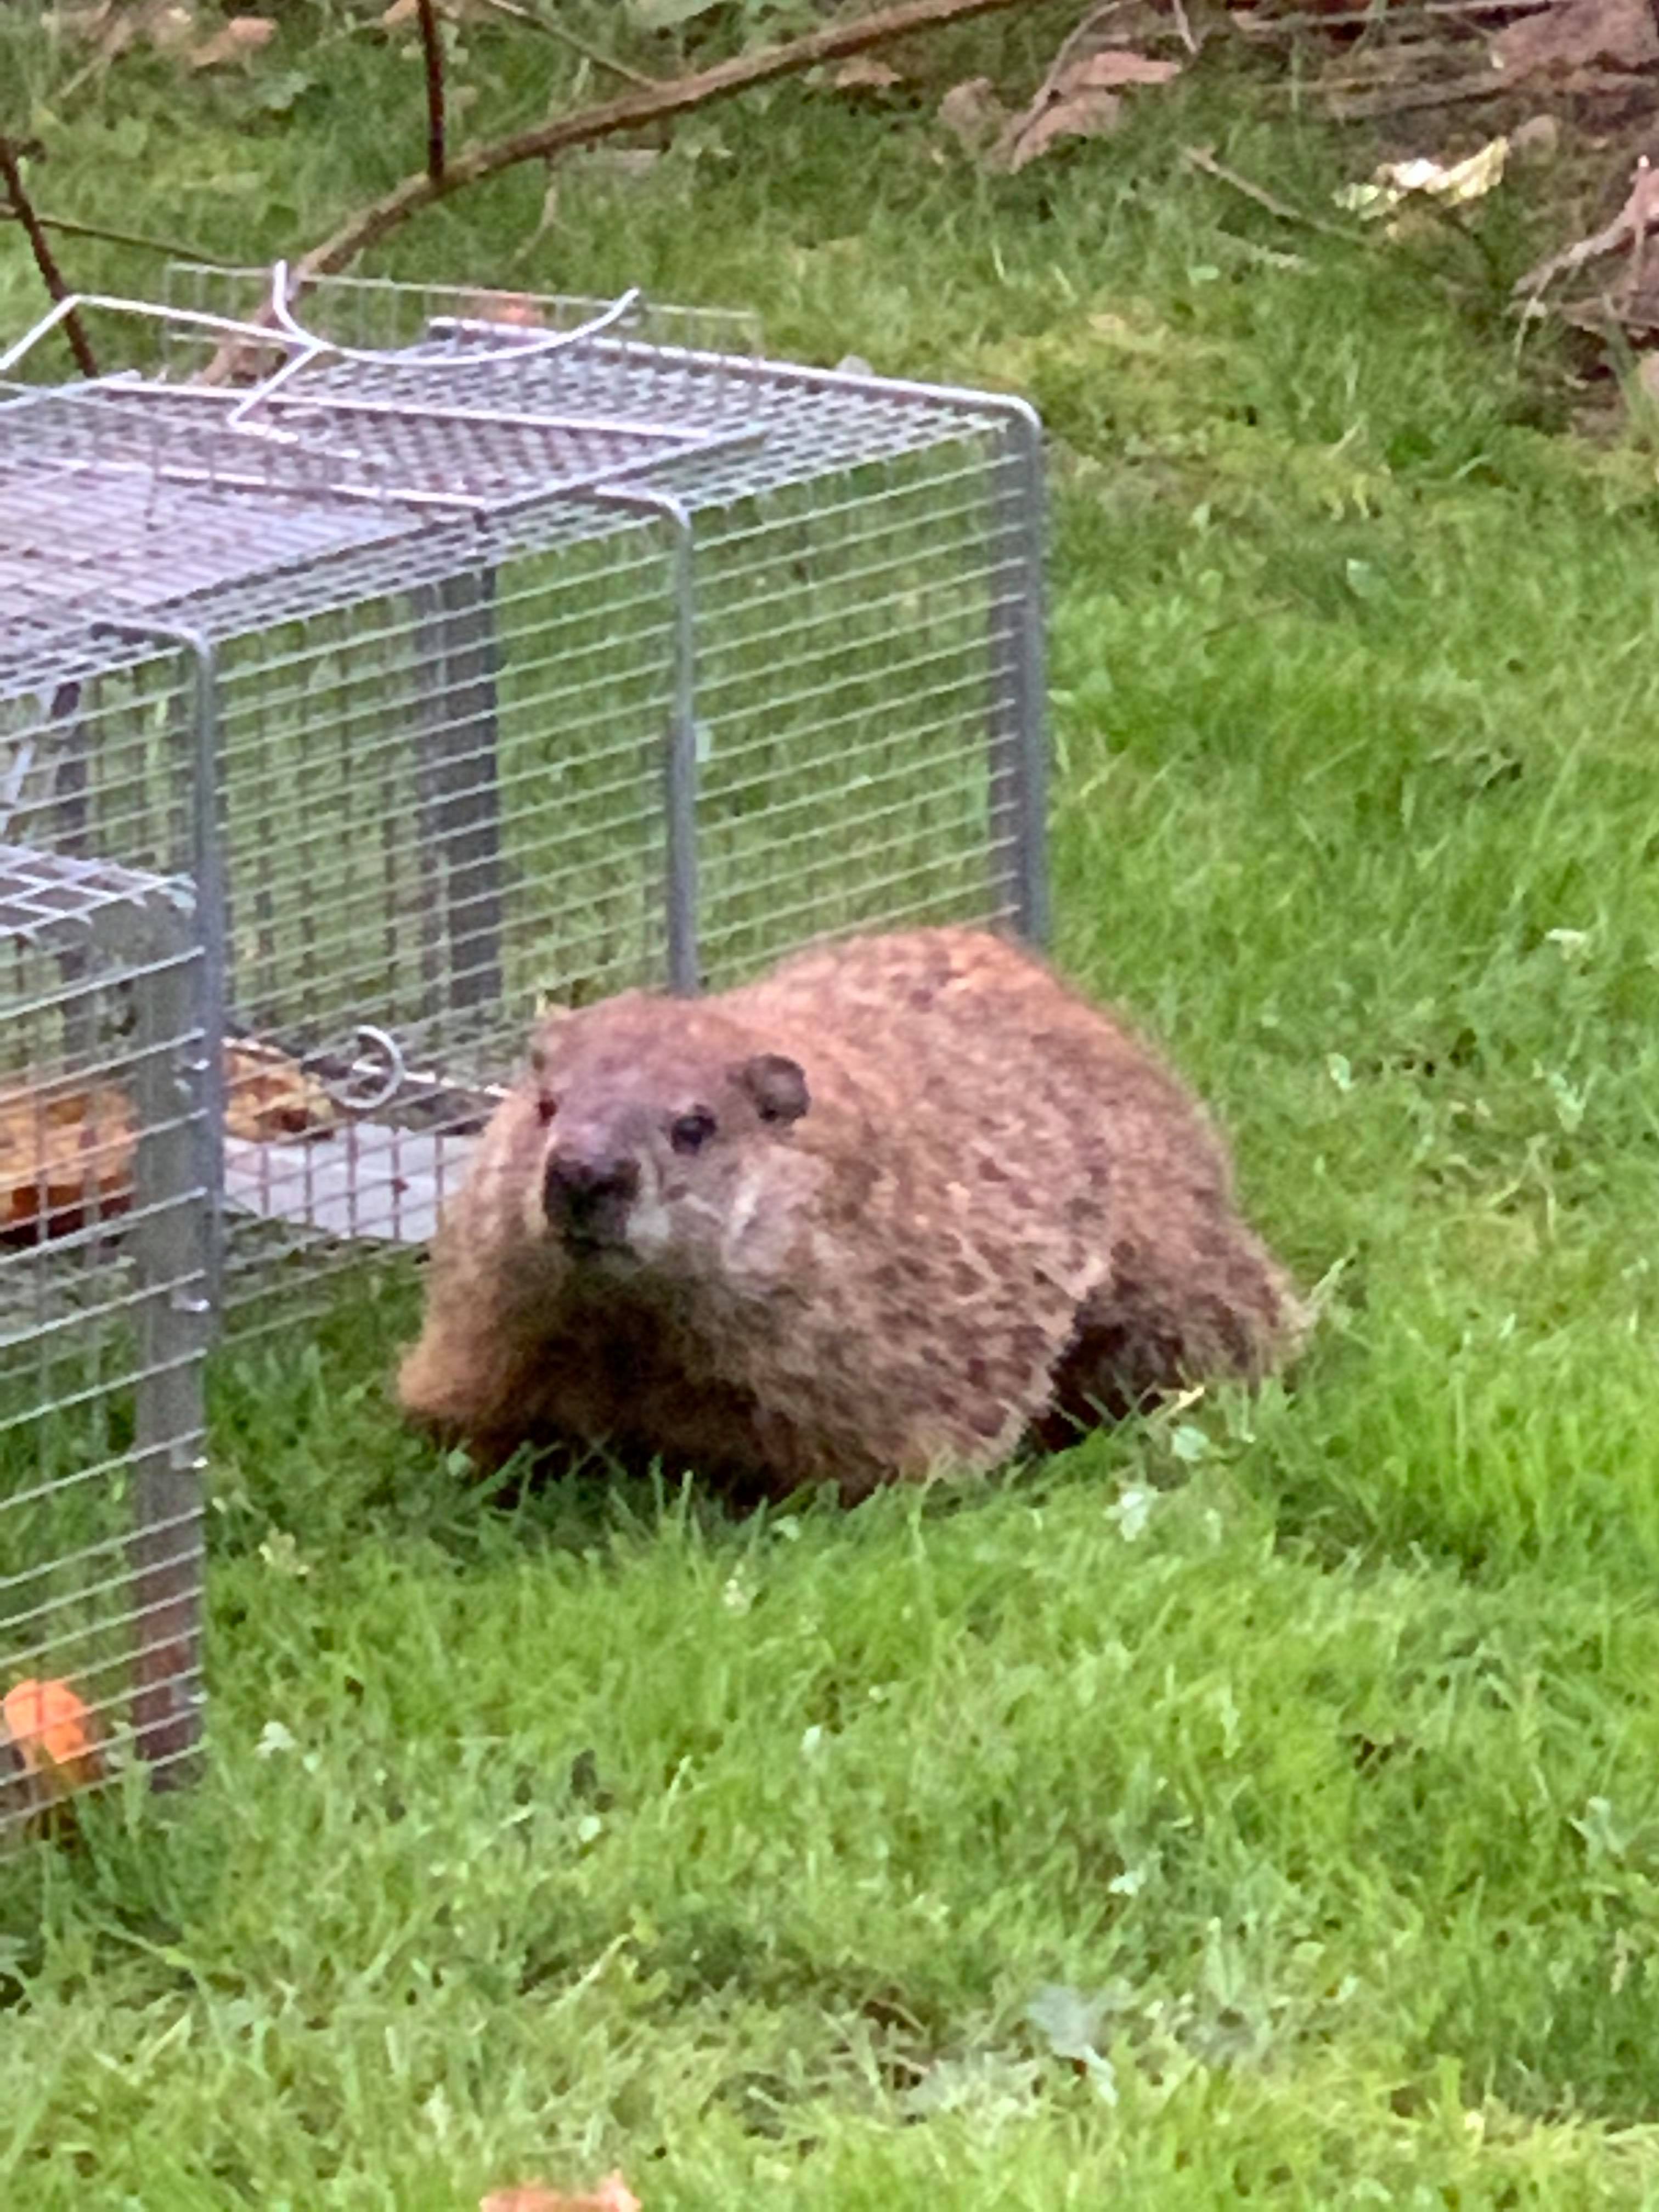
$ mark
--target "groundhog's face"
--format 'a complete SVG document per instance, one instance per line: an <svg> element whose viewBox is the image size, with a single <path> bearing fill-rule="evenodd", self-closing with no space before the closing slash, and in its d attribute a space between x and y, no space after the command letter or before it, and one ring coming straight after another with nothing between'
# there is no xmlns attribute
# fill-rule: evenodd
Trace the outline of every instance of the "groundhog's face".
<svg viewBox="0 0 1659 2212"><path fill-rule="evenodd" d="M530 1079L540 1149L525 1200L526 1224L537 1238L555 1240L571 1267L613 1278L651 1270L668 1274L742 1273L742 1247L763 1203L769 1169L811 1103L805 1074L794 1059L752 1048L753 1040L690 1006L648 1000L554 1022L532 1049Z"/></svg>

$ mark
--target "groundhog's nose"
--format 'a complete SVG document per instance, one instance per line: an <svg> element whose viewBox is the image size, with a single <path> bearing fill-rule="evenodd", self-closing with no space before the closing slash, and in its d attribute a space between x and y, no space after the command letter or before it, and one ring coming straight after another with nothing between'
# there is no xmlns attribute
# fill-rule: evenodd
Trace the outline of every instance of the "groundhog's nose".
<svg viewBox="0 0 1659 2212"><path fill-rule="evenodd" d="M555 1153L548 1161L544 1184L544 1208L550 1224L570 1243L601 1243L620 1240L628 1206L639 1192L639 1175L636 1162L624 1155L598 1158Z"/></svg>

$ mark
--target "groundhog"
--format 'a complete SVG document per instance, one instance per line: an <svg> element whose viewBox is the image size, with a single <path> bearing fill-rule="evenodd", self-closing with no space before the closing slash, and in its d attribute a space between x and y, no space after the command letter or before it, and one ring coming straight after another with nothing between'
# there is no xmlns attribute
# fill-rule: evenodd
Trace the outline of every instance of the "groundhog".
<svg viewBox="0 0 1659 2212"><path fill-rule="evenodd" d="M409 1415L494 1464L526 1440L584 1443L775 1492L827 1480L853 1501L886 1480L995 1466L1027 1440L1052 1446L1171 1387L1211 1376L1260 1377L1293 1342L1300 1316L1285 1274L1234 1210L1227 1156L1200 1109L1146 1048L1024 950L978 930L936 928L836 942L791 957L761 981L699 1000L635 993L544 1020L523 1076L494 1115L434 1247L424 1329L400 1370L399 1395Z"/></svg>

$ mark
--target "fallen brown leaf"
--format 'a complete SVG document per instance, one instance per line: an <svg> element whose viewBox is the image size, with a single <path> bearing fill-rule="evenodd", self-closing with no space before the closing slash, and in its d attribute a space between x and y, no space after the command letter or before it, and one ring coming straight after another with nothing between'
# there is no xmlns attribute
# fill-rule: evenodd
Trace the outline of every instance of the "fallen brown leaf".
<svg viewBox="0 0 1659 2212"><path fill-rule="evenodd" d="M627 2186L619 2171L611 2172L593 2191L571 2194L535 2183L492 2192L480 2201L479 2212L642 2212L641 2203Z"/></svg>
<svg viewBox="0 0 1659 2212"><path fill-rule="evenodd" d="M1118 94L1104 89L1085 88L1066 98L1053 100L1012 131L1000 150L997 166L1015 173L1063 138L1104 136L1115 128L1121 117L1122 103Z"/></svg>
<svg viewBox="0 0 1659 2212"><path fill-rule="evenodd" d="M939 119L972 159L988 154L1001 137L1009 121L1008 112L996 94L991 78L981 76L959 82L943 95L938 111Z"/></svg>
<svg viewBox="0 0 1659 2212"><path fill-rule="evenodd" d="M903 80L898 71L873 55L859 55L851 58L841 64L831 79L834 88L840 90L861 89L888 89L901 83Z"/></svg>
<svg viewBox="0 0 1659 2212"><path fill-rule="evenodd" d="M1491 56L1509 85L1541 78L1559 79L1592 68L1637 70L1659 59L1659 33L1645 0L1559 0L1559 3L1523 17L1497 33L1490 41Z"/></svg>
<svg viewBox="0 0 1659 2212"><path fill-rule="evenodd" d="M1121 88L1166 83L1182 73L1181 62L1158 59L1127 49L1109 48L1078 57L1049 79L1027 110L1006 126L993 158L995 167L1018 172L1063 138L1103 136L1115 128L1121 113Z"/></svg>
<svg viewBox="0 0 1659 2212"><path fill-rule="evenodd" d="M1533 300L1559 276L1575 272L1587 264L1626 247L1639 251L1650 234L1659 228L1659 172L1642 155L1636 163L1631 191L1623 206L1609 224L1594 235L1573 243L1523 274L1511 288L1512 296Z"/></svg>
<svg viewBox="0 0 1659 2212"><path fill-rule="evenodd" d="M1182 64L1171 60L1161 60L1131 51L1103 50L1081 59L1067 70L1054 89L1061 94L1085 88L1114 89L1127 86L1161 84L1170 81L1181 73Z"/></svg>
<svg viewBox="0 0 1659 2212"><path fill-rule="evenodd" d="M275 36L276 26L273 20L251 15L230 18L218 33L191 51L187 60L192 71L250 59Z"/></svg>

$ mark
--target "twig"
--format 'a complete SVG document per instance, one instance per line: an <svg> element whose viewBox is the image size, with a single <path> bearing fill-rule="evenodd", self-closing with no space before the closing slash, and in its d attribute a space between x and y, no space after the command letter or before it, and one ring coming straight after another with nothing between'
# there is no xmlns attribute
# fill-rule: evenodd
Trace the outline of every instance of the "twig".
<svg viewBox="0 0 1659 2212"><path fill-rule="evenodd" d="M640 88L650 88L660 81L610 55L535 9L520 4L518 0L482 0L482 4L499 13L538 29L565 45L596 69L615 76Z"/></svg>
<svg viewBox="0 0 1659 2212"><path fill-rule="evenodd" d="M1182 156L1188 165L1221 182L1281 220L1306 228L1352 246L1367 243L1361 234L1292 205L1217 161L1208 148L1186 147Z"/></svg>
<svg viewBox="0 0 1659 2212"><path fill-rule="evenodd" d="M448 161L441 185L424 172L409 177L379 200L349 217L335 233L298 260L292 272L289 301L296 303L310 280L338 272L416 214L449 194L524 161L543 159L684 113L762 85L914 33L1026 4L1026 0L905 0L854 21L831 25L788 41L730 58L703 71L676 78L465 151ZM201 381L219 383L236 363L244 341L220 349L202 373Z"/></svg>
<svg viewBox="0 0 1659 2212"><path fill-rule="evenodd" d="M1408 112L1455 106L1498 97L1512 88L1498 72L1490 70L1443 81L1329 98L1328 113L1336 121L1376 119ZM1634 72L1584 70L1574 78L1574 92L1588 95L1606 93L1634 93L1644 87L1648 80Z"/></svg>
<svg viewBox="0 0 1659 2212"><path fill-rule="evenodd" d="M1230 12L1230 26L1248 38L1269 39L1311 29L1321 30L1357 25L1381 26L1374 4L1330 10L1297 11L1278 15L1259 7ZM1389 27L1433 18L1468 19L1488 15L1545 12L1559 4L1559 0L1392 0L1382 21Z"/></svg>
<svg viewBox="0 0 1659 2212"><path fill-rule="evenodd" d="M1629 195L1613 219L1601 230L1561 250L1524 274L1511 288L1512 296L1522 302L1522 313L1530 316L1545 289L1559 276L1573 273L1589 263L1630 244L1635 265L1650 231L1659 220L1659 170L1655 170L1644 155L1637 160Z"/></svg>
<svg viewBox="0 0 1659 2212"><path fill-rule="evenodd" d="M21 167L10 140L0 133L0 181L4 184L10 208L23 228L46 291L54 307L70 296L69 289L60 273L45 231L29 198L21 173ZM64 319L64 331L82 375L92 380L100 374L77 312L72 309Z"/></svg>
<svg viewBox="0 0 1659 2212"><path fill-rule="evenodd" d="M1193 32L1182 0L1170 0L1172 15L1178 34L1184 47L1190 55L1196 56L1200 50L1199 43Z"/></svg>
<svg viewBox="0 0 1659 2212"><path fill-rule="evenodd" d="M1092 8L1063 40L1025 112L1034 116L1060 88L1061 80L1073 60L1081 52L1091 37L1113 16L1128 4L1128 0L1102 0L1102 3Z"/></svg>
<svg viewBox="0 0 1659 2212"><path fill-rule="evenodd" d="M241 265L204 252L183 242L117 229L36 211L36 219L44 229L142 251L155 252L208 266L228 268ZM0 220L22 220L21 210L0 198Z"/></svg>
<svg viewBox="0 0 1659 2212"><path fill-rule="evenodd" d="M422 40L428 111L427 177L435 189L441 190L445 183L446 166L445 92L441 43L434 0L416 0Z"/></svg>

